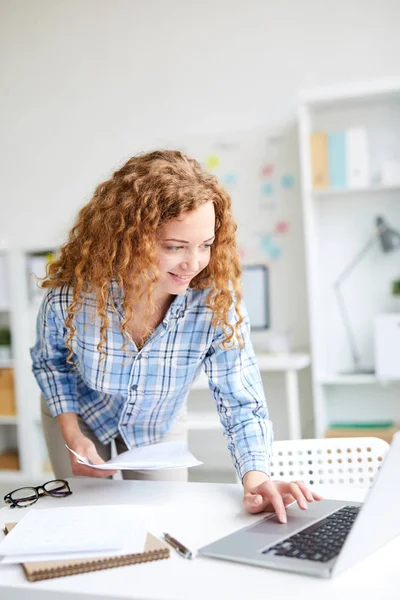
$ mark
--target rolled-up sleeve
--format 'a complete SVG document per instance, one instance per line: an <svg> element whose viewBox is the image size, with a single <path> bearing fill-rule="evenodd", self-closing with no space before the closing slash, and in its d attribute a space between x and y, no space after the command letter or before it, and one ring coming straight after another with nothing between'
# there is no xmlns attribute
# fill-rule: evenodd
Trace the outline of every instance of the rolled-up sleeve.
<svg viewBox="0 0 400 600"><path fill-rule="evenodd" d="M204 368L209 380L209 386L215 400L221 422L228 440L228 445L237 474L241 480L246 472L254 470L270 473L270 459L272 447L273 433L272 424L268 417L268 411L260 373L249 333L249 322L246 307L242 303L241 310L244 320L239 329L243 342L242 349L237 342L234 347L225 350L219 346L225 337L222 330L218 331L204 361ZM236 318L232 314L231 321Z"/></svg>
<svg viewBox="0 0 400 600"><path fill-rule="evenodd" d="M36 343L30 350L32 361L32 371L49 407L51 413L53 417L66 412L79 412L76 389L76 376L73 371L74 366L66 362L69 351L65 343L65 336L66 330L64 324L54 309L53 302L54 297L53 290L49 290L45 295L38 313L36 329Z"/></svg>

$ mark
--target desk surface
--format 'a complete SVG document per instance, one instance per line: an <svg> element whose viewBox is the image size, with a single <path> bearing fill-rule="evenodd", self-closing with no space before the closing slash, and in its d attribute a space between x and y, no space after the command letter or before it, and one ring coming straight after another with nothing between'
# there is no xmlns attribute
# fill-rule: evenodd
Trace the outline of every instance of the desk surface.
<svg viewBox="0 0 400 600"><path fill-rule="evenodd" d="M321 598L325 600L338 599L400 599L400 572L398 561L400 554L400 537L335 579L325 580L274 571L267 569L200 557L190 561L182 558L172 551L170 559L152 563L125 567L34 583L27 583L19 565L0 566L0 597L5 600L46 600L55 597L59 600L120 599L125 598L153 600L157 599L168 600L176 599L193 600L264 598L270 600ZM219 537L258 520L260 516L246 514L241 508L242 491L240 484L219 484L99 480L80 478L70 480L74 494L63 500L63 505L104 504L144 504L154 508L157 531L168 531L194 550ZM360 489L338 488L331 490L320 488L326 497L361 501L365 492ZM0 526L5 522L15 520L18 511L7 508L0 510ZM60 500L43 498L39 501L42 508L59 505Z"/></svg>

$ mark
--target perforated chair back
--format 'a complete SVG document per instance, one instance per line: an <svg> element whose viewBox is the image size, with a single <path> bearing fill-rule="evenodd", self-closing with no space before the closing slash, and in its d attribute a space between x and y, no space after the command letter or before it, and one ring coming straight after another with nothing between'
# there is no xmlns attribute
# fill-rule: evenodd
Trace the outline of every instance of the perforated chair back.
<svg viewBox="0 0 400 600"><path fill-rule="evenodd" d="M386 453L389 447L388 443L381 439L372 437L353 437L351 438L332 438L274 441L273 446L273 454L271 462L271 478L287 481L303 480L307 485L336 485L341 484L365 488L370 487Z"/></svg>

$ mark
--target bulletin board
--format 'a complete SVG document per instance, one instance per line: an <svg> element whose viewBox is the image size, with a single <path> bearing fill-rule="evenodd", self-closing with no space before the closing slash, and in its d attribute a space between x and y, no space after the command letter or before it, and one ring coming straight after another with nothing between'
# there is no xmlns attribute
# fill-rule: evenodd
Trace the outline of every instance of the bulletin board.
<svg viewBox="0 0 400 600"><path fill-rule="evenodd" d="M194 158L208 171L213 173L231 196L234 216L238 224L238 239L241 258L243 264L278 262L285 252L286 239L290 232L290 217L292 200L299 197L297 145L294 146L292 137L285 133L241 132L210 136L193 136L173 142L169 141L166 147L177 149Z"/></svg>
<svg viewBox="0 0 400 600"><path fill-rule="evenodd" d="M294 345L305 336L303 321L298 318L305 301L302 292L304 285L302 267L303 237L301 223L301 197L299 177L299 161L297 128L294 120L280 129L268 130L256 129L228 133L181 136L177 139L159 143L159 147L179 150L199 161L203 168L215 175L232 198L233 213L238 225L238 243L242 266L264 265L268 267L268 336L276 332L285 335ZM259 306L265 306L264 295L259 295ZM265 313L263 317L256 315L256 321L265 321ZM254 315L252 321L255 326Z"/></svg>

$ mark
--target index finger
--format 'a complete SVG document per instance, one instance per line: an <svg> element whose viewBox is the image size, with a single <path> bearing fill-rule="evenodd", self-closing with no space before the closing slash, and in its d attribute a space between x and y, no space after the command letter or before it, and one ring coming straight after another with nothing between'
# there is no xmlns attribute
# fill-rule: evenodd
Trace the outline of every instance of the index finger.
<svg viewBox="0 0 400 600"><path fill-rule="evenodd" d="M281 523L287 523L287 518L286 511L282 497L272 481L267 481L262 484L257 491L262 496L270 501L276 513L278 518ZM264 489L266 491L264 494Z"/></svg>

